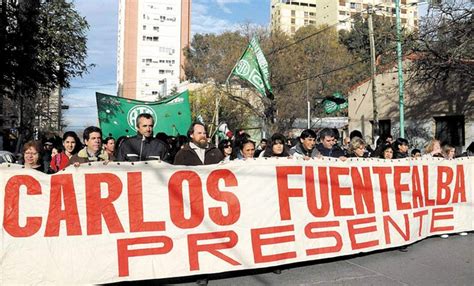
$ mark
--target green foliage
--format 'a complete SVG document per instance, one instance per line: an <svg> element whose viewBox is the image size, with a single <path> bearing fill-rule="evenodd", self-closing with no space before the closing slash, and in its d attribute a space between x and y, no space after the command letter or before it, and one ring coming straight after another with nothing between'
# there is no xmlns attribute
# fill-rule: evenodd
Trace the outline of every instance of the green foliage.
<svg viewBox="0 0 474 286"><path fill-rule="evenodd" d="M85 62L87 54L87 44L86 34L89 27L85 18L80 16L70 1L62 0L52 0L48 1L32 0L15 1L11 0L2 0L0 4L0 96L13 101L20 111L20 129L26 128L33 129L32 123L34 116L45 110L45 105L51 92L56 89L69 87L70 80L75 77L80 76L90 68Z"/></svg>
<svg viewBox="0 0 474 286"><path fill-rule="evenodd" d="M87 21L76 12L73 5L64 0L42 1L31 0L27 1L2 1L1 6L0 36L2 43L0 47L2 56L0 76L0 91L7 97L15 99L19 96L31 98L37 96L39 90L47 92L57 87L68 87L71 78L82 75L88 68L85 63L86 53L86 34L88 27Z"/></svg>
<svg viewBox="0 0 474 286"><path fill-rule="evenodd" d="M234 130L240 128L248 128L253 127L253 120L255 117L251 110L242 105L237 103L228 96L225 91L219 89L212 85L205 85L205 86L190 92L190 102L192 114L192 118L195 119L199 116L201 116L204 122L210 129L215 130L215 124L216 98L219 98L219 121L227 123L229 129Z"/></svg>
<svg viewBox="0 0 474 286"><path fill-rule="evenodd" d="M324 116L321 100L336 91L345 92L353 83L355 74L360 74L360 65L352 65L355 59L339 41L337 31L323 27L309 26L299 29L293 38L279 31L269 32L263 29L257 29L252 31L228 32L220 35L206 34L195 34L187 53L187 63L185 67L187 78L194 82L214 82L216 88L221 90L222 86L230 72L244 51L250 38L254 35L258 36L261 47L270 66L271 82L275 97L274 102L265 97L257 100L262 104L258 104L248 98L239 98L234 95L224 91L224 98L230 98L232 103L228 108L235 109L249 110L253 114L265 119L270 132L287 130L293 123L296 118L306 117L306 102L307 96L313 104L313 116L319 115ZM232 83L238 82L242 87L253 89L245 82L233 76ZM291 43L315 33L319 33L293 46ZM223 112L227 112L226 107L222 107Z"/></svg>

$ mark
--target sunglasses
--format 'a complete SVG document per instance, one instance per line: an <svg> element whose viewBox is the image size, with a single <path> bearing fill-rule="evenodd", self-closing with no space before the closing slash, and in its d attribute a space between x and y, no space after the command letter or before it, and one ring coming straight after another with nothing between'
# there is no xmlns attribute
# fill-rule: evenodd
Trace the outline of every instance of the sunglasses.
<svg viewBox="0 0 474 286"><path fill-rule="evenodd" d="M228 145L224 146L224 148L232 148L232 146L231 145Z"/></svg>

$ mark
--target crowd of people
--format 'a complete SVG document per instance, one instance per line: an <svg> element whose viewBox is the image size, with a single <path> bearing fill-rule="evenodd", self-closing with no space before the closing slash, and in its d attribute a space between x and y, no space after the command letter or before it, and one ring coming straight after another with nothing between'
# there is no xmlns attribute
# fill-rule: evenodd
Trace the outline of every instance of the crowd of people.
<svg viewBox="0 0 474 286"><path fill-rule="evenodd" d="M310 129L304 130L297 139L286 138L283 134L277 133L273 134L269 140L263 138L258 144L246 133L242 130L238 131L232 139L222 139L216 147L211 143L205 126L201 123L193 123L185 136L172 137L162 133L153 136L154 118L148 114L140 114L137 119L137 135L132 137L121 137L116 140L112 137L103 138L102 130L94 126L87 127L83 133L83 144L76 133L72 131L65 132L62 138L62 144L54 144L48 141L43 144L36 141L30 141L24 144L21 162L25 167L51 174L63 169L70 165L78 166L83 163L102 161L127 161L131 162L153 160L161 160L172 164L193 166L214 164L236 160L245 160L266 157L280 157L308 159L312 158L329 157L337 158L343 161L351 157L393 159L428 156L450 159L460 156L474 155L474 143L470 144L465 153L456 155L456 149L448 143L442 146L440 141L435 139L430 140L423 150L415 149L410 150L409 141L404 138L394 139L391 135L378 138L375 149L365 142L360 131L354 129L339 145L340 139L337 129L325 128L317 132Z"/></svg>

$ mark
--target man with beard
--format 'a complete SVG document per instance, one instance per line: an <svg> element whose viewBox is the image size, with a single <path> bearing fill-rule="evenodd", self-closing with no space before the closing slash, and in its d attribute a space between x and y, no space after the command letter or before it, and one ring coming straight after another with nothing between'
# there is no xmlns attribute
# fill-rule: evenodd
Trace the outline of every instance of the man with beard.
<svg viewBox="0 0 474 286"><path fill-rule="evenodd" d="M208 142L207 137L207 133L205 127L202 123L193 123L187 133L190 142L183 146L181 150L176 154L174 161L174 165L185 165L189 166L206 165L215 164L221 162L224 158L222 152L213 145Z"/></svg>

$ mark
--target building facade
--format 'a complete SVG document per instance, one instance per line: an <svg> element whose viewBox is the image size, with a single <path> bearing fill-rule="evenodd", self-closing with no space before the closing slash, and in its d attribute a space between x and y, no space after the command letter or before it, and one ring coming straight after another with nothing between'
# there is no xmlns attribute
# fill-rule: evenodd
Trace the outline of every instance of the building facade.
<svg viewBox="0 0 474 286"><path fill-rule="evenodd" d="M117 68L118 96L139 100L154 101L167 95L174 87L178 87L180 83L184 78L184 48L188 46L190 41L190 22L191 0L120 0L119 3Z"/></svg>
<svg viewBox="0 0 474 286"><path fill-rule="evenodd" d="M307 25L313 25L317 26L324 25L336 25L338 30L342 29L351 30L351 20L358 13L366 14L370 4L373 8L375 14L391 17L395 23L395 5L394 0L272 0L271 5L271 22L272 30L279 29L288 34L292 35L300 28ZM410 29L415 29L418 25L417 0L401 0L400 11L402 24Z"/></svg>
<svg viewBox="0 0 474 286"><path fill-rule="evenodd" d="M412 62L416 57L405 59L403 63L404 76L404 122L405 136L410 142L411 148L423 148L427 141L433 138L440 140L442 144L449 144L455 146L458 153L465 150L474 140L474 111L471 104L474 100L474 92L469 91L455 92L450 88L441 88L433 89L425 87L411 80L410 69ZM400 133L400 123L399 100L397 67L393 66L382 71L376 75L376 108L378 115L379 135L393 135L395 139ZM370 78L349 89L348 103L349 130L360 130L365 137L371 137L373 125L372 81Z"/></svg>

